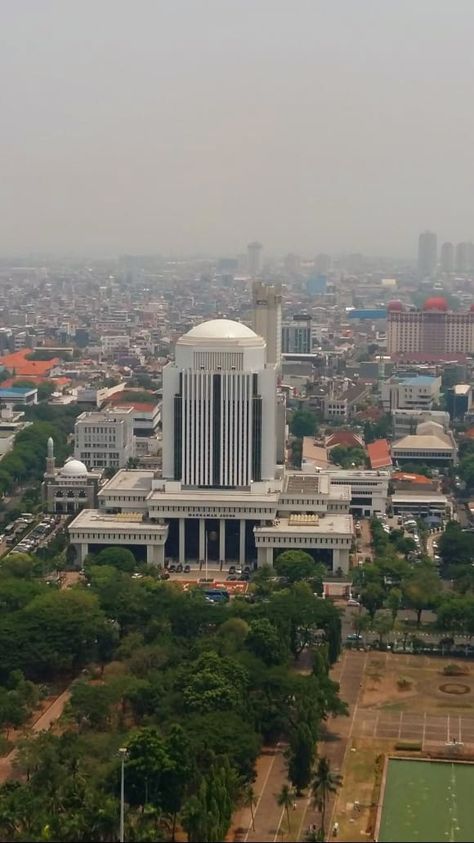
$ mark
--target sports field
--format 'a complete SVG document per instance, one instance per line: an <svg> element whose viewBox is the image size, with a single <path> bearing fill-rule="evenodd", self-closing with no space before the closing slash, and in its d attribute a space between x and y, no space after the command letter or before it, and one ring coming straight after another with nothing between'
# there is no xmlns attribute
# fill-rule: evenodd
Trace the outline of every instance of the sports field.
<svg viewBox="0 0 474 843"><path fill-rule="evenodd" d="M401 843L451 841L469 842L474 839L474 764L413 760L389 759L383 801L381 824L378 839L382 843L394 841Z"/></svg>

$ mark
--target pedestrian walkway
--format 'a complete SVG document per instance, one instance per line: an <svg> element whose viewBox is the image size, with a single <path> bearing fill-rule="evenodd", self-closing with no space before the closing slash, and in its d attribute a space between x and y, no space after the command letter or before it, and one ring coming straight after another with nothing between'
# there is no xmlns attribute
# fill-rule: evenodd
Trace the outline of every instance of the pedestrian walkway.
<svg viewBox="0 0 474 843"><path fill-rule="evenodd" d="M252 829L251 809L243 809L236 815L233 829L228 839L252 843L259 841L273 843L280 840L288 839L284 810L278 805L275 797L287 781L287 766L284 755L286 745L281 743L274 747L265 749L257 761L257 777L253 787L257 801L254 811L255 830ZM346 651L331 672L331 677L340 684L340 697L349 705L349 717L343 716L333 718L325 724L322 738L318 746L318 754L328 756L335 771L342 768L349 739L352 734L353 722L367 656L365 653ZM320 823L320 814L312 808L308 796L296 800L296 807L294 813L290 811L292 823L291 839L298 840L303 839L308 826L314 823L319 829ZM331 802L327 814L329 819L333 806Z"/></svg>

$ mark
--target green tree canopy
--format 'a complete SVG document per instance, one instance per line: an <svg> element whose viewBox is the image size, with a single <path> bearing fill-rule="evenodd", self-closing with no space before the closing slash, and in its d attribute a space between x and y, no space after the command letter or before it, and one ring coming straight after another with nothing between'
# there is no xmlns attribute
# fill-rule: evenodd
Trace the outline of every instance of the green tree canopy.
<svg viewBox="0 0 474 843"><path fill-rule="evenodd" d="M290 433L297 438L302 438L306 436L315 436L317 429L317 420L315 415L309 410L301 409L293 412L290 422Z"/></svg>
<svg viewBox="0 0 474 843"><path fill-rule="evenodd" d="M310 554L304 551L298 550L290 550L279 553L274 562L274 568L279 576L286 577L291 583L317 576L322 574L323 567L318 565Z"/></svg>

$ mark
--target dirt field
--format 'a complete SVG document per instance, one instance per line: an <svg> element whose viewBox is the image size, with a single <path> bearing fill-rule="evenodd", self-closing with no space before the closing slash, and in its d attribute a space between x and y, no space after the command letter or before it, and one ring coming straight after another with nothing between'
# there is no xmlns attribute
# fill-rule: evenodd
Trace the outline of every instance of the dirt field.
<svg viewBox="0 0 474 843"><path fill-rule="evenodd" d="M397 753L419 757L423 755L438 755L460 759L474 757L474 662L456 662L467 672L463 675L445 675L442 670L454 660L407 655L371 653L368 657L354 718L350 742L342 771L344 780L335 805L333 819L339 823L339 839L345 841L373 840L384 755Z"/></svg>

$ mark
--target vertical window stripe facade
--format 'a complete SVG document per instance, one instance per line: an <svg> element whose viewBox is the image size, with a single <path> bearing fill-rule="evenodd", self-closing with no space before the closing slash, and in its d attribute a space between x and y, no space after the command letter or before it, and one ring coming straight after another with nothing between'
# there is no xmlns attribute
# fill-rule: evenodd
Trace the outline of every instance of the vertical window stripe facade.
<svg viewBox="0 0 474 843"><path fill-rule="evenodd" d="M249 486L252 481L261 479L262 402L260 397L254 394L257 377L249 372L237 371L214 373L203 371L184 370L181 374L181 392L175 398L175 479L189 486L207 487Z"/></svg>

